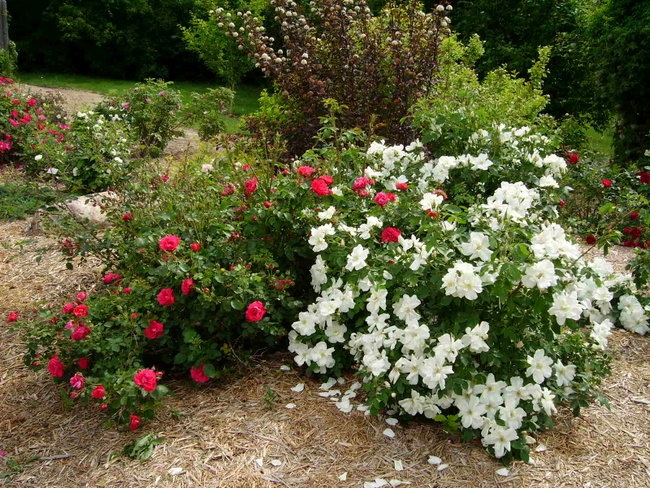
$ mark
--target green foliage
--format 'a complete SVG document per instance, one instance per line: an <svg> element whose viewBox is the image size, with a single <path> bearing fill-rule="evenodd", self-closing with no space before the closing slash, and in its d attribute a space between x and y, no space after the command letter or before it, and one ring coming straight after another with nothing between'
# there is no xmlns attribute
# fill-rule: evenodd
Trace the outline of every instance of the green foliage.
<svg viewBox="0 0 650 488"><path fill-rule="evenodd" d="M137 459L141 461L146 461L153 455L153 451L156 445L163 443L165 438L159 437L152 433L150 433L136 440L132 443L127 445L123 448L123 454L133 459Z"/></svg>
<svg viewBox="0 0 650 488"><path fill-rule="evenodd" d="M411 109L414 127L422 134L422 139L436 155L464 153L467 142L478 130L501 125L515 127L539 125L542 120L538 116L549 100L542 92L542 82L545 76L549 53L549 49L540 49L539 58L530 69L530 82L518 77L502 68L489 72L481 81L473 68L474 63L483 55L482 42L474 35L466 46L454 38L446 39L442 45L439 82L429 96L418 101Z"/></svg>
<svg viewBox="0 0 650 488"><path fill-rule="evenodd" d="M408 114L409 106L434 87L438 65L438 50L440 39L448 34L446 9L442 6L425 15L419 2L411 1L403 5L386 7L378 16L374 16L363 0L342 4L335 2L313 2L307 11L291 0L282 0L275 7L283 47L277 47L274 37L268 33L262 21L249 12L233 15L222 9L216 9L216 20L230 36L238 40L242 48L253 56L265 76L272 80L278 93L285 101L292 123L282 128L282 135L287 142L290 155L298 155L310 146L311 139L318 130L320 117L327 112L323 100L334 99L346 108L340 123L346 127L357 127L393 140L403 140L410 137L411 128L401 120Z"/></svg>
<svg viewBox="0 0 650 488"><path fill-rule="evenodd" d="M590 64L590 68L595 76L596 94L596 102L609 108L616 116L616 130L614 136L615 159L620 163L633 165L644 157L644 151L650 147L650 107L647 101L650 97L650 51L647 47L650 43L650 1L609 0L597 3L602 7L586 12L584 21L585 25L582 48Z"/></svg>
<svg viewBox="0 0 650 488"><path fill-rule="evenodd" d="M231 88L241 81L242 77L251 72L254 67L254 63L243 50L239 49L236 41L225 33L223 26L214 22L211 14L213 10L220 7L225 9L233 15L240 10L250 10L257 15L262 15L264 10L268 8L268 3L263 0L242 1L238 0L223 1L213 0L200 0L195 4L190 25L182 29L183 37L189 50L196 52L201 60L216 76Z"/></svg>
<svg viewBox="0 0 650 488"><path fill-rule="evenodd" d="M12 2L8 9L11 16L11 32L21 54L20 70L45 69L60 72L71 72L117 78L142 80L149 77L157 77L177 79L203 77L207 75L198 57L186 49L179 26L189 26L194 0L89 0L85 1L65 0L54 2L47 0L34 0L27 2Z"/></svg>
<svg viewBox="0 0 650 488"><path fill-rule="evenodd" d="M64 196L49 186L32 181L16 171L11 171L4 168L0 174L0 221L20 219L24 219L31 215L38 210L46 207L56 202L63 200Z"/></svg>
<svg viewBox="0 0 650 488"><path fill-rule="evenodd" d="M184 108L185 115L188 119L192 119L193 123L197 126L199 138L205 141L225 131L226 127L224 114L228 113L234 102L235 93L230 89L219 87L220 88L209 89L203 94L193 93L191 103Z"/></svg>
<svg viewBox="0 0 650 488"><path fill-rule="evenodd" d="M12 41L10 41L7 49L0 49L0 76L7 77L11 77L15 75L18 56L15 43Z"/></svg>

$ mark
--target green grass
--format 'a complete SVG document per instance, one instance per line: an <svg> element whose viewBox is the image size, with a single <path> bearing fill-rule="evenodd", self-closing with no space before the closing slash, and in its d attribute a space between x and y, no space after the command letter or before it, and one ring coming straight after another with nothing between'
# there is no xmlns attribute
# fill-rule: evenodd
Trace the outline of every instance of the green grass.
<svg viewBox="0 0 650 488"><path fill-rule="evenodd" d="M49 187L30 181L28 177L16 171L12 171L10 168L6 168L0 172L0 221L7 221L27 218L37 210L64 200L68 196Z"/></svg>
<svg viewBox="0 0 650 488"><path fill-rule="evenodd" d="M18 82L50 88L60 88L82 90L94 92L104 95L117 96L126 92L135 85L137 81L110 79L77 75L46 73L22 73L15 78ZM227 130L231 132L236 131L239 125L237 117L249 114L257 110L259 106L258 100L261 90L260 86L242 85L237 87L233 109L234 118L228 117L226 122ZM203 93L209 88L213 88L218 85L202 82L178 81L173 83L173 88L179 91L183 103L189 102L192 93Z"/></svg>
<svg viewBox="0 0 650 488"><path fill-rule="evenodd" d="M592 127L588 127L585 132L586 142L585 147L597 154L609 159L613 156L613 134L614 128L610 127L602 131L598 131Z"/></svg>

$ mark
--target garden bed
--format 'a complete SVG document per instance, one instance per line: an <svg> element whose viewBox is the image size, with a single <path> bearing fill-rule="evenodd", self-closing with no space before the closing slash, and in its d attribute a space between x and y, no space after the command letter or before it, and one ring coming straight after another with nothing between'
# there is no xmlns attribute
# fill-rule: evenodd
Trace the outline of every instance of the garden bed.
<svg viewBox="0 0 650 488"><path fill-rule="evenodd" d="M78 407L68 411L46 373L33 373L21 363L23 347L5 325L0 333L5 352L1 361L0 404L3 414L0 449L5 452L0 471L23 468L6 481L8 485L34 488L91 486L260 487L361 486L378 478L407 482L416 487L530 487L644 487L650 476L650 425L647 421L650 407L650 339L617 329L609 340L615 356L612 375L603 388L612 408L590 407L577 419L562 411L552 432L540 435L531 455L535 464L514 463L505 477L496 473L503 465L489 456L478 442L463 444L452 442L439 424L418 421L393 427L395 438L385 436L385 415L375 419L360 412L341 413L330 399L319 396L321 382L304 377L288 355L259 358L236 378L199 387L186 381L167 381L176 394L167 400L157 419L135 433L104 428L105 414ZM52 238L26 236L27 220L0 224L0 317L17 310L25 319L35 314L35 305L49 302L92 284L99 274L90 263L68 272ZM120 455L124 446L151 431L164 439L146 463ZM626 249L616 248L613 253L621 267L629 255ZM450 466L441 471L426 461L434 455ZM299 383L306 384L303 392L291 391ZM180 474L170 475L171 468L183 468ZM352 380L335 388L345 391ZM396 470L395 461L401 461L403 471ZM283 364L292 368L283 372Z"/></svg>

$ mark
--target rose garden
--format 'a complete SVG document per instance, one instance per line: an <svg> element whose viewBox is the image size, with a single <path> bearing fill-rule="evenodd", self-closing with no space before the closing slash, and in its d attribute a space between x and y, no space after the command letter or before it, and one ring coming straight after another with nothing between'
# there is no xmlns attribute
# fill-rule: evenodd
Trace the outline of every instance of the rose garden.
<svg viewBox="0 0 650 488"><path fill-rule="evenodd" d="M450 5L438 5L425 14L418 3L387 7L375 16L363 1L315 2L308 15L292 0L273 2L283 42L281 49L254 14L215 9L212 20L274 83L275 91L262 94L260 110L249 119L245 134L226 134L218 116L232 103L233 92L218 88L184 106L171 83L147 79L123 97L109 97L96 106L71 114L55 99L39 96L3 77L1 162L66 195L93 195L103 218L97 221L73 217L61 203L38 211L32 221L53 243L70 273L90 265L95 273L38 302L4 304L6 325L20 341L20 357L72 417L88 411L103 428L131 439L132 457L155 458L165 441L152 436L172 403L191 387L195 398L219 396L219 388L243 376L262 358L285 358L283 369L297 375L296 395L308 384L330 396L342 423L348 418L388 417L379 438L392 441L396 424L425 429L488 454L510 467L544 452L537 438L571 415L586 416L612 401L601 389L615 368L611 338L647 346L650 317L648 289L650 166L648 153L622 167L604 167L574 149L568 125L543 113L549 98L542 92L550 52L540 49L527 81L499 68L480 80L472 67L482 48L478 38L461 43L450 31ZM165 146L187 125L195 126L201 140L193 151L175 159L165 155ZM358 486L398 486L410 477L399 461L392 474L351 480ZM635 251L625 271L612 268L606 252L620 244ZM451 460L444 456L423 459L438 477ZM348 486L348 477L338 473L332 485ZM306 481L285 482L264 478L287 486L312 486ZM273 405L277 400L269 386L263 401ZM298 399L287 411L302 408Z"/></svg>

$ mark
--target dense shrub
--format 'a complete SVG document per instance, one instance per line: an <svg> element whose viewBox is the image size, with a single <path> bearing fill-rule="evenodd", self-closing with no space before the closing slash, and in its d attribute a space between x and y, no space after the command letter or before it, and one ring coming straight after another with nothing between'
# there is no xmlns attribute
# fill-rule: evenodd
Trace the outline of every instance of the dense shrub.
<svg viewBox="0 0 650 488"><path fill-rule="evenodd" d="M364 1L333 2L323 1L311 2L307 11L292 0L278 0L275 4L276 20L280 24L281 38L277 40L267 33L262 21L249 12L233 15L221 9L216 10L217 22L251 54L264 74L272 80L279 95L288 102L292 122L281 130L292 155L299 154L308 147L319 126L319 118L325 114L324 99L334 99L346 108L340 123L345 127L357 127L395 140L402 139L411 133L409 125L402 122L411 104L431 90L436 81L439 43L449 32L445 6L440 6L425 15L419 2L411 1L400 7L388 7L374 17ZM282 48L275 46L281 41Z"/></svg>

